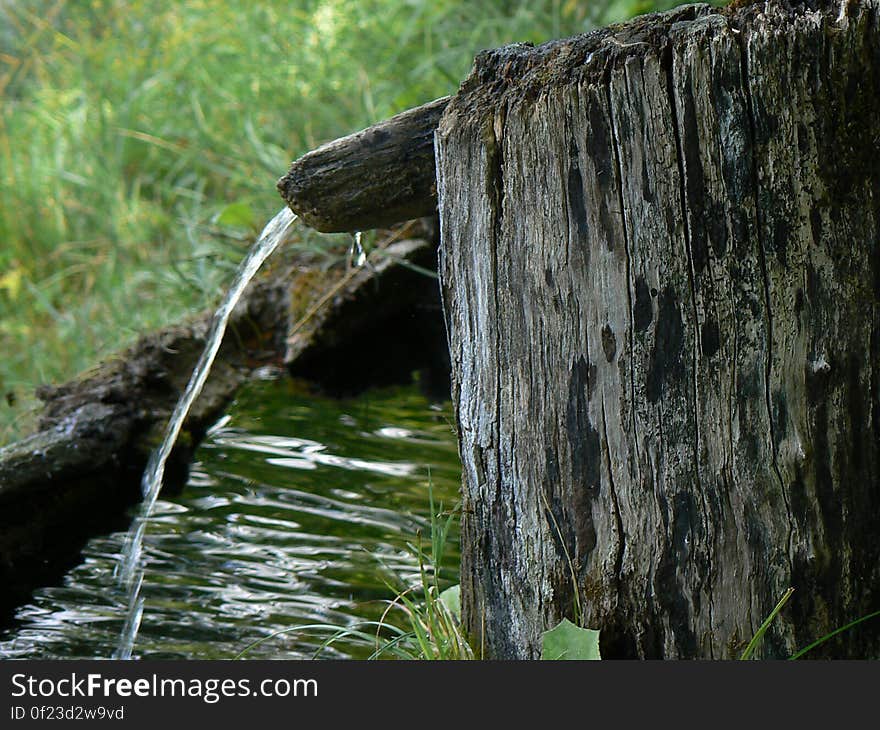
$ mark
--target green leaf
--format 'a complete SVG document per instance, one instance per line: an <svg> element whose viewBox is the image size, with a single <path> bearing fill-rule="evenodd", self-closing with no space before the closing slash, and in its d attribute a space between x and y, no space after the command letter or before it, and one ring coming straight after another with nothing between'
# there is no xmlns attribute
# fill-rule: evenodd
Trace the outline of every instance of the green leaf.
<svg viewBox="0 0 880 730"><path fill-rule="evenodd" d="M564 618L556 627L543 633L542 653L541 660L601 660L599 644L599 630L581 628Z"/></svg>
<svg viewBox="0 0 880 730"><path fill-rule="evenodd" d="M457 584L446 589L440 593L439 598L454 617L459 621L461 620L460 585L461 584Z"/></svg>
<svg viewBox="0 0 880 730"><path fill-rule="evenodd" d="M216 219L216 224L236 227L253 228L255 224L255 217L253 209L247 203L238 202L227 205L219 214Z"/></svg>

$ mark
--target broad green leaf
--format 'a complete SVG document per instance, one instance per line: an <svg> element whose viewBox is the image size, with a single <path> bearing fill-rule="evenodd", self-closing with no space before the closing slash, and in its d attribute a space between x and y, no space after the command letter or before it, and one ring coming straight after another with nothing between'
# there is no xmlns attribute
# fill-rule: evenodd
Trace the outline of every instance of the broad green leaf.
<svg viewBox="0 0 880 730"><path fill-rule="evenodd" d="M461 620L460 585L458 584L446 589L440 593L439 598L456 619Z"/></svg>
<svg viewBox="0 0 880 730"><path fill-rule="evenodd" d="M541 660L601 660L599 644L599 630L581 628L564 618L556 627L543 633L542 653Z"/></svg>
<svg viewBox="0 0 880 730"><path fill-rule="evenodd" d="M250 228L254 227L255 223L255 217L254 212L250 205L240 202L228 204L219 214L216 219L217 224L221 225Z"/></svg>

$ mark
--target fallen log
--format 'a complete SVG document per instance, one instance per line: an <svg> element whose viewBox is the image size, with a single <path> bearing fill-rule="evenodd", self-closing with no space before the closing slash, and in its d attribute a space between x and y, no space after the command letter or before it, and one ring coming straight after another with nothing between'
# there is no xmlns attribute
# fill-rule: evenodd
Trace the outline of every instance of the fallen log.
<svg viewBox="0 0 880 730"><path fill-rule="evenodd" d="M191 321L143 336L138 342L80 378L58 387L43 387L37 392L44 404L35 433L0 450L0 615L25 601L34 587L50 583L78 561L80 547L92 536L127 527L126 508L140 500L140 479L148 457L155 446L204 346L213 312L206 312ZM212 371L186 422L166 470L165 488L179 488L185 481L193 450L239 388L258 368L287 366L289 371L335 392L354 391L371 383L362 380L371 358L383 359L382 341L369 334L384 330L395 334L410 350L393 373L402 380L437 357L438 346L424 347L422 333L433 327L446 347L437 286L424 286L425 275L397 264L428 266L436 259L434 244L421 238L397 241L371 255L369 266L348 271L341 265L329 270L303 263L253 282L236 308ZM364 346L358 354L358 367L342 371L335 363L352 363L351 353L338 353L359 327L364 327ZM382 307L371 306L379 297Z"/></svg>
<svg viewBox="0 0 880 730"><path fill-rule="evenodd" d="M78 552L90 536L126 528L126 508L140 500L139 481L151 449L158 445L162 431L203 346L211 315L207 313L190 322L146 335L129 348L83 376L59 387L41 387L37 394L44 402L35 434L0 449L0 584L0 614L25 601L34 587L51 583L78 561ZM192 447L250 371L250 359L262 351L268 359L279 346L265 339L265 333L275 333L283 320L285 291L280 282L265 282L252 287L231 320L231 336L227 336L217 362L168 464L166 484L180 484L185 476Z"/></svg>
<svg viewBox="0 0 880 730"><path fill-rule="evenodd" d="M295 161L276 186L291 209L311 227L324 232L359 231L387 227L398 222L435 215L437 203L434 151L434 133L450 98L444 97L402 113L359 132L325 144Z"/></svg>

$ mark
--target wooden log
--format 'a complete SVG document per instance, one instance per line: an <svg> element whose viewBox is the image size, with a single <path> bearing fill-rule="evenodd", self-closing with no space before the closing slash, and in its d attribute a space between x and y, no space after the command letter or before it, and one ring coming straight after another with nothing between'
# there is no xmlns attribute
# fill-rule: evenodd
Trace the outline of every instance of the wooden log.
<svg viewBox="0 0 880 730"><path fill-rule="evenodd" d="M435 215L436 197L434 151L434 133L450 97L445 97L404 112L359 132L325 144L293 162L288 172L278 182L278 189L290 208L310 226L324 232L360 231L387 227L398 222Z"/></svg>
<svg viewBox="0 0 880 730"><path fill-rule="evenodd" d="M796 593L766 636L758 655L780 658L880 606L880 27L880 2L809 3L757 3L737 10L692 6L536 48L517 46L485 53L442 119L437 138L442 287L448 330L463 471L462 606L467 629L496 658L535 658L543 633L564 617L601 630L605 657L735 658L789 586ZM821 646L814 656L869 657L880 655L880 621Z"/></svg>

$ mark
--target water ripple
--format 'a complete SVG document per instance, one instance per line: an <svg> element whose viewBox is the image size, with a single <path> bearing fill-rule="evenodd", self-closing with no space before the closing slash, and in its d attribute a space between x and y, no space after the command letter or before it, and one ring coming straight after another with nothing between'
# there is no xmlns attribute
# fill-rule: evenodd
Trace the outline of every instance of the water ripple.
<svg viewBox="0 0 880 730"><path fill-rule="evenodd" d="M413 389L386 390L344 402L303 397L291 391L287 380L258 381L247 388L233 407L209 432L193 466L188 486L179 496L158 502L145 535L145 610L135 655L147 658L229 658L254 641L298 625L328 623L343 626L380 617L391 594L385 581L408 585L418 579L418 564L406 546L428 530L428 484L433 485L435 498L450 507L456 502L460 475L450 407L434 408ZM0 658L86 658L111 656L122 624L122 596L112 577L125 537L120 533L92 540L84 550L84 562L68 574L61 585L38 590L31 603L18 611L15 626L0 636ZM275 636L249 653L252 658L307 658L320 649L326 635L301 631ZM321 657L366 656L370 651L346 642L322 651ZM458 553L452 544L448 564L454 568Z"/></svg>

